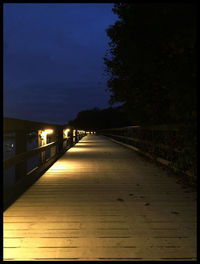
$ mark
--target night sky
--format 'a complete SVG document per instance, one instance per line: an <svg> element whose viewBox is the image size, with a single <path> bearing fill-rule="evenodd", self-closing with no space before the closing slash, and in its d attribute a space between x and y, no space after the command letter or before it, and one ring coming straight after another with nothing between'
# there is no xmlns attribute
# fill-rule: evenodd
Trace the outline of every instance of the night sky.
<svg viewBox="0 0 200 264"><path fill-rule="evenodd" d="M104 65L103 58L108 48L109 39L106 34L106 29L117 21L117 16L113 14L112 10L113 4L30 4L4 4L4 90L4 96L3 100L4 106L4 116L35 121L63 124L75 118L79 111L97 107L101 109L108 107L109 93L105 91L108 77L104 72Z"/></svg>

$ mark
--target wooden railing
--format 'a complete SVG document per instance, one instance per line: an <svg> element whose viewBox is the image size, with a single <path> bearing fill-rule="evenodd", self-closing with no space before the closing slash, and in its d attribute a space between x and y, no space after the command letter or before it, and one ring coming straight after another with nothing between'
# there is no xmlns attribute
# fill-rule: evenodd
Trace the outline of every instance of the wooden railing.
<svg viewBox="0 0 200 264"><path fill-rule="evenodd" d="M61 156L70 148L80 140L87 133L84 131L75 129L66 125L59 125L42 123L29 121L10 118L4 118L4 125L3 129L4 135L10 133L14 133L15 137L15 156L8 159L5 159L3 163L4 167L4 172L10 168L14 168L15 172L14 181L13 185L4 190L4 210L12 203L30 186ZM38 142L38 147L27 151L27 135L34 132ZM38 164L34 168L27 172L27 162L29 158L34 156L37 155L38 159ZM50 149L50 156L48 159L46 156L46 152ZM47 143L47 138L52 142ZM48 134L50 130L51 134Z"/></svg>
<svg viewBox="0 0 200 264"><path fill-rule="evenodd" d="M186 174L190 177L192 182L196 181L197 172L196 171L197 160L196 153L196 132L195 128L192 128L185 125L160 125L155 126L133 126L100 130L97 131L97 133L111 138L120 142L122 142L142 154L160 163L173 169L178 172Z"/></svg>

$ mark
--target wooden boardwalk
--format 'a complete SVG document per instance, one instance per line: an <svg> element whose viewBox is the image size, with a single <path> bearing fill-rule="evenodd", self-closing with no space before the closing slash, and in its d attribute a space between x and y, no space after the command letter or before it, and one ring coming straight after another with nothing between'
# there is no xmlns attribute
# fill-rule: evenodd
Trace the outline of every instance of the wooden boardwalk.
<svg viewBox="0 0 200 264"><path fill-rule="evenodd" d="M4 213L4 260L120 260L196 260L196 194L188 188L184 189L179 185L173 177L169 177L165 171L142 158L132 150L119 145L103 137L94 135L88 135L67 152L32 186L11 206Z"/></svg>

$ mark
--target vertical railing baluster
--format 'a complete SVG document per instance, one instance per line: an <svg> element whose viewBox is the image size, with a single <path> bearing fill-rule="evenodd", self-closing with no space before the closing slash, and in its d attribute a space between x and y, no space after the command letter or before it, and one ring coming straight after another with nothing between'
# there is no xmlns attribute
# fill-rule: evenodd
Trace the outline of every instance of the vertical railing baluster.
<svg viewBox="0 0 200 264"><path fill-rule="evenodd" d="M62 128L58 128L57 131L58 145L58 152L61 153L63 152L63 129Z"/></svg>
<svg viewBox="0 0 200 264"><path fill-rule="evenodd" d="M27 151L27 144L26 131L24 130L20 130L15 132L16 138L15 136L16 142L16 155ZM27 172L27 160L16 165L15 170L15 182L16 182L25 176Z"/></svg>
<svg viewBox="0 0 200 264"><path fill-rule="evenodd" d="M52 146L54 147L51 147L50 152L50 158L51 158L56 155L56 146ZM50 136L51 142L55 142L56 140L57 134L56 136L56 131L51 135Z"/></svg>
<svg viewBox="0 0 200 264"><path fill-rule="evenodd" d="M73 146L76 142L76 131L77 130L73 129Z"/></svg>
<svg viewBox="0 0 200 264"><path fill-rule="evenodd" d="M38 130L38 147L43 146L47 144L46 140L46 136L42 136L42 132L43 132L42 130ZM38 154L38 165L40 166L45 162L46 158L46 151L44 151Z"/></svg>
<svg viewBox="0 0 200 264"><path fill-rule="evenodd" d="M76 128L75 133L75 143L79 142L78 141L78 130Z"/></svg>

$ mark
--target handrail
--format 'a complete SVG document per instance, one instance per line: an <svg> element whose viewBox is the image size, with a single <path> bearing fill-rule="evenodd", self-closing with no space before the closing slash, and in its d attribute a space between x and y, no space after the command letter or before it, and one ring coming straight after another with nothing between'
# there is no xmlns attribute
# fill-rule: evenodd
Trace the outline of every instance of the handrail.
<svg viewBox="0 0 200 264"><path fill-rule="evenodd" d="M26 152L21 153L11 158L4 160L4 170L9 168L17 164L26 160L32 156L41 152L46 151L46 150L51 148L57 144L59 143L59 141L55 141L47 144L43 146L41 146L37 148L35 148ZM64 137L63 142L69 139L70 138L65 138Z"/></svg>
<svg viewBox="0 0 200 264"><path fill-rule="evenodd" d="M108 134L111 136L121 138L126 139L137 142L142 143L144 144L153 146L154 144L153 142L139 139L137 138L132 137L120 136L122 135ZM160 143L155 145L157 146L157 147L168 150L170 150L172 149L168 146ZM175 148L174 151L178 153L181 153L181 151Z"/></svg>
<svg viewBox="0 0 200 264"><path fill-rule="evenodd" d="M4 210L13 202L47 170L50 166L70 148L75 144L85 135L87 131L79 130L71 126L65 125L60 125L43 123L26 120L22 120L13 118L4 118L3 130L4 134L14 133L16 154L14 157L6 159L3 162L4 170L6 170L14 166L15 166L14 174L14 184L8 187L4 192ZM39 147L26 151L27 147L27 135L32 131L37 131L36 136L38 139L38 143ZM38 162L36 166L29 171L27 166L29 158L38 153ZM53 142L46 144L49 133ZM48 159L45 152L51 148L50 157ZM49 130L53 130L53 133Z"/></svg>
<svg viewBox="0 0 200 264"><path fill-rule="evenodd" d="M54 146L59 142L57 140L56 142L52 142L44 146L41 146L37 148L35 148L26 152L24 152L13 157L8 159L4 160L4 169L6 169L10 167L12 167L12 166L24 161L30 157L38 153L45 151L50 148Z"/></svg>
<svg viewBox="0 0 200 264"><path fill-rule="evenodd" d="M116 128L102 129L97 131L97 134L103 135L109 137L116 139L126 145L130 145L132 147L136 147L140 153L142 153L147 156L151 156L155 160L160 161L164 160L166 162L160 162L167 165L175 170L188 175L192 178L192 180L196 179L197 172L196 168L197 162L197 156L195 151L196 145L196 132L195 127L187 126L187 124L172 124L170 125L139 126L132 126Z"/></svg>

